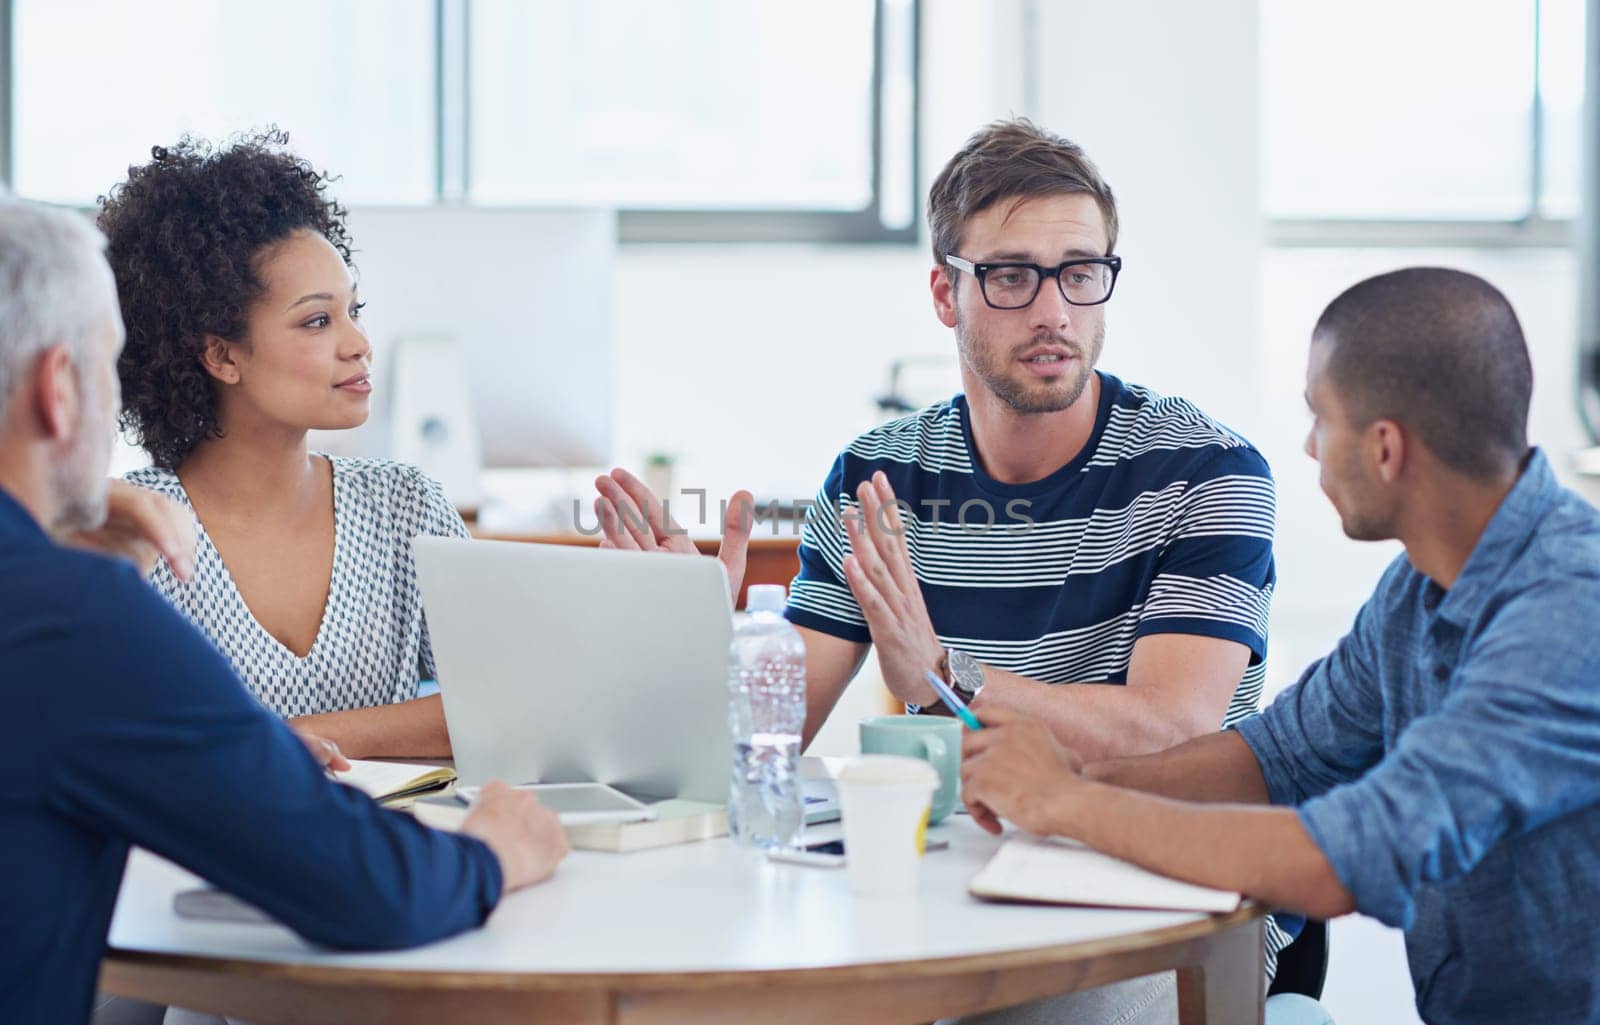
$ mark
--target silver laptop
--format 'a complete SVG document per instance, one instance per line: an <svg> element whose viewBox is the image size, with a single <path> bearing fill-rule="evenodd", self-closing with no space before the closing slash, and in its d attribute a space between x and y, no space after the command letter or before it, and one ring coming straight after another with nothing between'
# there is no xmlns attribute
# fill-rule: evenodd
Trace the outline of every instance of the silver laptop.
<svg viewBox="0 0 1600 1025"><path fill-rule="evenodd" d="M465 786L500 779L515 783L600 782L639 798L678 797L720 803L727 800L730 746L727 722L726 658L731 635L731 607L724 570L715 558L649 555L572 546L417 537L414 542L417 570L458 775Z"/></svg>

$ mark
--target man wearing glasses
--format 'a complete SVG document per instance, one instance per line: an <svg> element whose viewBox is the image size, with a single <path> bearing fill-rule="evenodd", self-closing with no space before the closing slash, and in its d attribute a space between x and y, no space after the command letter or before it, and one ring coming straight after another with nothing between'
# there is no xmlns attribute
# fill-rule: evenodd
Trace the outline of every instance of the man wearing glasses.
<svg viewBox="0 0 1600 1025"><path fill-rule="evenodd" d="M874 644L885 683L913 711L939 709L925 672L939 672L979 711L1008 708L1038 721L1087 760L1153 753L1236 722L1257 709L1262 686L1273 564L1274 489L1265 459L1247 442L1182 399L1162 397L1094 369L1105 341L1105 312L1123 262L1114 253L1118 218L1112 192L1080 148L1021 119L987 125L948 162L931 189L928 211L935 263L929 277L936 316L955 332L964 393L861 435L836 460L807 516L787 613L807 642L808 743ZM610 546L693 551L662 519L658 502L628 473L600 477L598 509ZM1150 995L1152 982L1140 980L1078 998L1114 1000L1055 1020L1110 1020L1136 1002L1173 1005ZM730 515L721 556L738 584L749 526ZM1288 937L1273 927L1268 962Z"/></svg>

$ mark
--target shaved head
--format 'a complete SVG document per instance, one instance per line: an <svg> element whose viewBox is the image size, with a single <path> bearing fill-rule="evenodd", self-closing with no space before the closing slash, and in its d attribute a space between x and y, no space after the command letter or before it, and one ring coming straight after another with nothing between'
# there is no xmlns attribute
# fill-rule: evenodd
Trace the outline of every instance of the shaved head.
<svg viewBox="0 0 1600 1025"><path fill-rule="evenodd" d="M1514 469L1527 450L1526 427L1532 387L1531 363L1518 318L1504 295L1483 279L1455 269L1421 267L1404 269L1366 279L1343 292L1323 311L1313 334L1313 345L1327 346L1324 370L1354 426L1361 427L1380 419L1393 420L1414 433L1435 456L1452 469L1474 478L1492 477Z"/></svg>

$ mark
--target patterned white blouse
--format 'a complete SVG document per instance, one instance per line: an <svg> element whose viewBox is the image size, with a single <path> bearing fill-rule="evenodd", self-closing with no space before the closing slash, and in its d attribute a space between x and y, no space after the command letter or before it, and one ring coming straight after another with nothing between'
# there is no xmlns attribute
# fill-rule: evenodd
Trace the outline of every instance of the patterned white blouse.
<svg viewBox="0 0 1600 1025"><path fill-rule="evenodd" d="M258 700L279 715L290 717L404 701L417 696L419 679L434 676L434 664L415 574L411 542L418 535L467 537L467 528L436 482L411 465L388 461L329 457L333 472L335 543L331 583L318 633L306 658L299 658L255 620L201 522L195 572L190 583L180 584L163 561L151 574L151 583L217 645ZM176 473L153 467L127 473L130 482L165 495L193 509Z"/></svg>

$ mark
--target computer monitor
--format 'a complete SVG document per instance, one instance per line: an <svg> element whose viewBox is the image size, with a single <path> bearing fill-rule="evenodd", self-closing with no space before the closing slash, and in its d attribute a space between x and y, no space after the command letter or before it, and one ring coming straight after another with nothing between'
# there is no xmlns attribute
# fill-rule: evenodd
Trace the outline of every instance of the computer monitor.
<svg viewBox="0 0 1600 1025"><path fill-rule="evenodd" d="M373 418L356 432L318 432L312 447L347 455L397 455L394 434L418 426L392 422L393 361L406 338L452 339L458 352L485 468L598 466L612 460L612 280L616 249L615 211L578 208L353 207L348 216L366 323L375 347Z"/></svg>

